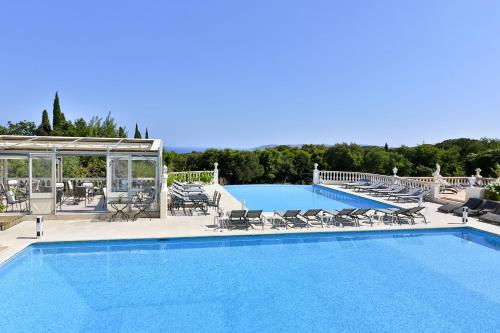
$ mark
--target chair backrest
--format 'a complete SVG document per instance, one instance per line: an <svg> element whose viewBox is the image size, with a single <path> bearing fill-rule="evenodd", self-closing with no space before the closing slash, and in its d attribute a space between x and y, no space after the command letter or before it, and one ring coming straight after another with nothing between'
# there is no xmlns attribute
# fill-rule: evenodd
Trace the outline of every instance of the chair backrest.
<svg viewBox="0 0 500 333"><path fill-rule="evenodd" d="M408 213L415 214L413 213L417 213L426 208L427 207L421 206L419 207L414 207L410 209Z"/></svg>
<svg viewBox="0 0 500 333"><path fill-rule="evenodd" d="M322 212L322 209L311 209L307 210L304 214L301 215L308 217L312 217L316 216Z"/></svg>
<svg viewBox="0 0 500 333"><path fill-rule="evenodd" d="M336 215L349 215L353 213L356 209L343 209L339 211Z"/></svg>
<svg viewBox="0 0 500 333"><path fill-rule="evenodd" d="M56 203L60 203L62 199L63 195L63 191L62 190L58 190L56 194Z"/></svg>
<svg viewBox="0 0 500 333"><path fill-rule="evenodd" d="M483 200L478 198L469 198L465 204L461 207L467 207L470 209L475 209L480 206L483 202Z"/></svg>
<svg viewBox="0 0 500 333"><path fill-rule="evenodd" d="M73 185L71 180L69 180L68 179L67 184L69 190L73 190Z"/></svg>
<svg viewBox="0 0 500 333"><path fill-rule="evenodd" d="M485 210L495 210L498 206L499 208L500 203L495 201L487 200L485 200L478 209Z"/></svg>
<svg viewBox="0 0 500 333"><path fill-rule="evenodd" d="M412 188L406 193L409 195L418 195L422 190L419 188Z"/></svg>
<svg viewBox="0 0 500 333"><path fill-rule="evenodd" d="M246 218L261 218L262 214L262 210L249 210L246 215Z"/></svg>
<svg viewBox="0 0 500 333"><path fill-rule="evenodd" d="M232 210L230 213L229 218L232 219L241 219L245 217L247 211L245 210Z"/></svg>
<svg viewBox="0 0 500 333"><path fill-rule="evenodd" d="M357 215L363 215L370 211L372 209L368 208L362 208L355 210L354 214Z"/></svg>
<svg viewBox="0 0 500 333"><path fill-rule="evenodd" d="M13 192L9 190L5 193L8 205L9 204L13 203L15 202L15 198Z"/></svg>
<svg viewBox="0 0 500 333"><path fill-rule="evenodd" d="M77 196L84 197L86 194L86 188L83 186L77 186L75 189L75 196Z"/></svg>
<svg viewBox="0 0 500 333"><path fill-rule="evenodd" d="M301 211L299 210L288 210L283 214L283 218L284 217L288 218L295 217L299 214L300 214Z"/></svg>

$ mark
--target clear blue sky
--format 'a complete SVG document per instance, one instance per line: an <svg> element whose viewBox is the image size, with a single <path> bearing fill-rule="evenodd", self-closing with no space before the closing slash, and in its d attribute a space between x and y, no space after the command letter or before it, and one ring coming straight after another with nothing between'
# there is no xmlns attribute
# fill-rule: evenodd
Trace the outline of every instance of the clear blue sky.
<svg viewBox="0 0 500 333"><path fill-rule="evenodd" d="M133 1L1 1L0 9L0 123L25 119L40 121L41 110L47 108L50 112L54 91L59 90L62 109L68 119L105 115L108 111L132 133L136 120L143 130L147 125L152 136L163 138L168 146L248 147L277 143L284 144L354 142L365 144L413 145L424 141L429 143L452 137L499 137L500 129L500 1L489 0L341 1L250 0L246 1L223 0Z"/></svg>

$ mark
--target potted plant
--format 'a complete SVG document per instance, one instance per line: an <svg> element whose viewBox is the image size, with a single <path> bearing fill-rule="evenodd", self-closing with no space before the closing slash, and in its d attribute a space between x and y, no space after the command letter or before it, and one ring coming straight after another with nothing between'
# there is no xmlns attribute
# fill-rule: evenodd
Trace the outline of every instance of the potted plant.
<svg viewBox="0 0 500 333"><path fill-rule="evenodd" d="M486 198L491 200L500 201L500 165L496 164L494 169L492 170L496 173L497 179L485 187L486 191Z"/></svg>

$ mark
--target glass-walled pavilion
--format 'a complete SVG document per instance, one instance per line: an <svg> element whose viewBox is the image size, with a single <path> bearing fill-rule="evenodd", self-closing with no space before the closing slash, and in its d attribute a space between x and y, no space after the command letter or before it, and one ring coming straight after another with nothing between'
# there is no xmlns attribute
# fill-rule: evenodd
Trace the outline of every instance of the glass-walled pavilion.
<svg viewBox="0 0 500 333"><path fill-rule="evenodd" d="M98 195L103 204L103 210L107 211L109 202L129 202L147 197L152 199L151 209L157 209L158 205L162 159L162 141L157 139L110 138L31 136L5 136L0 136L0 202L5 208L6 212L19 212L33 214L57 214L64 211L63 207L76 207L82 200L86 203ZM84 170L78 159L87 161L94 158L98 163L87 165L88 170Z"/></svg>

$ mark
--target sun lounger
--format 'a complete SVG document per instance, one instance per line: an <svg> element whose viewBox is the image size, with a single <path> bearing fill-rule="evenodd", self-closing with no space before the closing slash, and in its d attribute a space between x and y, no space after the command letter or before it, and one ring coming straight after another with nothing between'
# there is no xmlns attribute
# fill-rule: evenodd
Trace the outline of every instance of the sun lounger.
<svg viewBox="0 0 500 333"><path fill-rule="evenodd" d="M288 210L287 211L283 213L279 212L274 212L275 215L279 217L284 221L285 227L286 229L289 226L293 228L297 226L304 227L308 227L310 226L308 222L300 217L301 210Z"/></svg>
<svg viewBox="0 0 500 333"><path fill-rule="evenodd" d="M300 214L298 215L303 218L309 225L318 224L322 227L323 227L323 220L322 209L310 209L305 212L306 213Z"/></svg>
<svg viewBox="0 0 500 333"><path fill-rule="evenodd" d="M406 213L411 209L403 208L389 208L387 209L378 209L377 208L376 213L380 213L384 214L382 217L382 221L385 222L390 222L391 224L395 222L399 224L399 218L400 218L402 214ZM378 220L380 221L380 217Z"/></svg>
<svg viewBox="0 0 500 333"><path fill-rule="evenodd" d="M355 219L358 225L360 225L360 220L364 219L369 221L370 224L373 225L372 218L368 213L372 210L368 208L359 208L361 209L357 209L352 213L349 216Z"/></svg>
<svg viewBox="0 0 500 333"><path fill-rule="evenodd" d="M350 217L351 214L357 210L355 209L343 209L339 211L326 212L331 217L329 222L328 223L329 225L334 224L338 225L342 224L342 228L344 225L344 223L352 223L357 224L357 222L355 218Z"/></svg>
<svg viewBox="0 0 500 333"><path fill-rule="evenodd" d="M203 188L203 186L202 184L190 183L182 183L178 181L174 181L173 184L183 188L199 188L199 189Z"/></svg>
<svg viewBox="0 0 500 333"><path fill-rule="evenodd" d="M370 184L369 183L369 182L366 178L365 180L361 180L353 182L350 182L342 184L345 188L351 188L357 186L361 186Z"/></svg>
<svg viewBox="0 0 500 333"><path fill-rule="evenodd" d="M481 205L483 201L482 199L474 198L469 198L466 203L450 203L440 206L438 209L439 212L447 213L451 213L452 212L456 209L458 208L462 208L466 206L470 209L475 209Z"/></svg>
<svg viewBox="0 0 500 333"><path fill-rule="evenodd" d="M405 216L409 218L411 223L411 224L415 224L415 219L419 218L423 219L424 223L427 224L427 220L425 216L422 212L426 207L422 206L418 207L416 207L412 208L405 212L403 212L399 215L401 216Z"/></svg>
<svg viewBox="0 0 500 333"><path fill-rule="evenodd" d="M372 194L376 196L390 196L393 194L402 194L405 190L406 192L406 186L402 185L401 185L392 190L382 189L372 190Z"/></svg>
<svg viewBox="0 0 500 333"><path fill-rule="evenodd" d="M397 201L398 203L401 199L404 202L410 202L412 201L419 202L423 201L424 198L430 194L430 190L424 190L419 193L415 195L405 195L397 196Z"/></svg>
<svg viewBox="0 0 500 333"><path fill-rule="evenodd" d="M227 227L231 230L241 227L244 227L247 231L248 229L248 220L246 219L246 215L247 211L245 210L233 210L228 214L227 223Z"/></svg>
<svg viewBox="0 0 500 333"><path fill-rule="evenodd" d="M495 201L488 200L484 200L477 208L473 209L469 209L468 214L468 216L477 216L488 213L494 212L500 205L500 203ZM453 210L453 214L460 216L462 216L463 212L463 207L459 208L457 208Z"/></svg>
<svg viewBox="0 0 500 333"><path fill-rule="evenodd" d="M380 189L386 186L387 185L383 182L378 182L371 185L366 185L354 186L354 190L363 191L368 191L374 189Z"/></svg>
<svg viewBox="0 0 500 333"><path fill-rule="evenodd" d="M380 189L369 189L368 192L372 194L374 193L383 192L389 192L394 190L398 188L400 186L396 184L393 184L386 188Z"/></svg>
<svg viewBox="0 0 500 333"><path fill-rule="evenodd" d="M418 194L423 190L419 188L410 188L407 192L403 193L395 193L391 194L388 196L388 200L402 198L409 196L419 195Z"/></svg>
<svg viewBox="0 0 500 333"><path fill-rule="evenodd" d="M489 212L485 214L479 216L479 221L484 222L499 224L500 224L500 207L499 207L493 212Z"/></svg>
<svg viewBox="0 0 500 333"><path fill-rule="evenodd" d="M262 227L262 231L264 228L264 219L262 215L262 210L248 210L245 216L248 225L254 228L254 225L260 224Z"/></svg>

